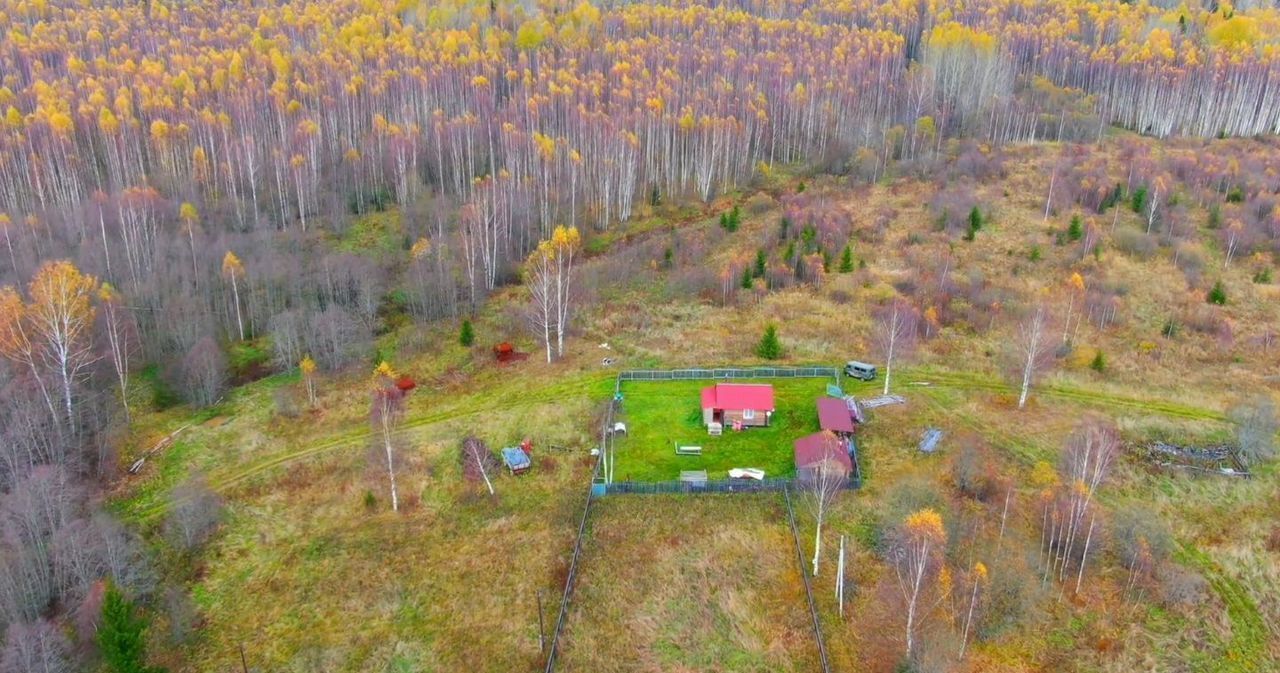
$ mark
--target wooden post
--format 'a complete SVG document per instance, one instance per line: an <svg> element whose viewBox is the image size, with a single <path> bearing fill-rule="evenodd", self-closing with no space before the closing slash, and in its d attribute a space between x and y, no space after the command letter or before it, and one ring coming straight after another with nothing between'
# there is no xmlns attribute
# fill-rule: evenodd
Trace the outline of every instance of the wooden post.
<svg viewBox="0 0 1280 673"><path fill-rule="evenodd" d="M838 561L837 580L837 599L839 616L843 618L844 593L845 585L845 537L841 535Z"/></svg>
<svg viewBox="0 0 1280 673"><path fill-rule="evenodd" d="M239 652L241 660L243 673L248 673L247 662L244 647L242 641L239 645Z"/></svg>
<svg viewBox="0 0 1280 673"><path fill-rule="evenodd" d="M539 637L540 651L544 653L546 649L545 638L545 633L542 596L542 591L538 590L536 594L539 629Z"/></svg>

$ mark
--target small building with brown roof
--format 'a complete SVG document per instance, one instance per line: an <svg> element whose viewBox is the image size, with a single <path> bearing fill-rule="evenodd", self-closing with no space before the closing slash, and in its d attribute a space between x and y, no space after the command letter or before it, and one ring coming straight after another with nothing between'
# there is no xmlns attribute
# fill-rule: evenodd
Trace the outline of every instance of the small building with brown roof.
<svg viewBox="0 0 1280 673"><path fill-rule="evenodd" d="M795 440L794 445L795 466L798 480L804 481L825 464L833 465L846 474L853 474L855 470L853 459L850 454L848 441L829 431L821 431Z"/></svg>
<svg viewBox="0 0 1280 673"><path fill-rule="evenodd" d="M842 399L830 397L818 398L816 402L820 428L825 431L829 431L841 435L851 434L856 430L852 414L846 402Z"/></svg>

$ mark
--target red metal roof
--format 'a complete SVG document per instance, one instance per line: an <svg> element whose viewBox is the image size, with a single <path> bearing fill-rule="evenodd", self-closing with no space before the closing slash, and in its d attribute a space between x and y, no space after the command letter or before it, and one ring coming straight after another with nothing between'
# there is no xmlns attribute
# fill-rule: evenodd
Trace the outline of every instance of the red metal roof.
<svg viewBox="0 0 1280 673"><path fill-rule="evenodd" d="M816 400L820 429L836 432L855 432L853 421L847 405L843 399L824 397Z"/></svg>
<svg viewBox="0 0 1280 673"><path fill-rule="evenodd" d="M851 472L853 467L845 443L830 432L823 431L799 438L794 442L795 456L795 468L800 469L820 463L825 459L834 459Z"/></svg>
<svg viewBox="0 0 1280 673"><path fill-rule="evenodd" d="M763 384L739 384L724 383L704 388L701 393L702 405L703 409L736 410L749 410L770 412L775 410L774 393L771 385Z"/></svg>

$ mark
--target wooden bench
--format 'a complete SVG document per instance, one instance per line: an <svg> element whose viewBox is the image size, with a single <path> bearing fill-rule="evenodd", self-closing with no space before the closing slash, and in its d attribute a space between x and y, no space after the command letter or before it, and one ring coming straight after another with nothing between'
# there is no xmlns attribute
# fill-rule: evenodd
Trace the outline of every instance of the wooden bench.
<svg viewBox="0 0 1280 673"><path fill-rule="evenodd" d="M676 455L689 456L700 456L702 452L702 446L677 446L675 451Z"/></svg>

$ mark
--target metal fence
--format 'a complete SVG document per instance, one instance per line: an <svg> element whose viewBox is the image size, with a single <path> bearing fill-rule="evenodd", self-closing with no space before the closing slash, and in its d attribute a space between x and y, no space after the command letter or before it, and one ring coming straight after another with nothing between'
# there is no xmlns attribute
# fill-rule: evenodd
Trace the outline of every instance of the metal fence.
<svg viewBox="0 0 1280 673"><path fill-rule="evenodd" d="M805 587L807 601L819 652L822 669L824 673L830 673L830 665L826 648L820 620L816 607L812 587L800 541L789 489L784 491L784 497L791 531L793 535L799 568Z"/></svg>
<svg viewBox="0 0 1280 673"><path fill-rule="evenodd" d="M695 368L663 370L626 370L619 373L618 381L651 381L674 380L724 379L782 378L831 378L838 381L839 371L836 367L822 366L805 367Z"/></svg>
<svg viewBox="0 0 1280 673"><path fill-rule="evenodd" d="M545 673L552 673L555 669L558 641L565 623L576 576L577 567L582 551L582 546L594 493L594 489L589 489L578 529L568 572L566 578L559 612L550 642L545 669ZM593 472L592 483L599 473L601 462L597 460Z"/></svg>
<svg viewBox="0 0 1280 673"><path fill-rule="evenodd" d="M779 492L794 488L804 488L793 478L768 478L763 480L741 479L719 479L702 482L669 481L649 482L641 482L625 481L603 484L603 491L608 494L710 494ZM857 489L861 487L861 475L854 475L846 484L846 489Z"/></svg>

